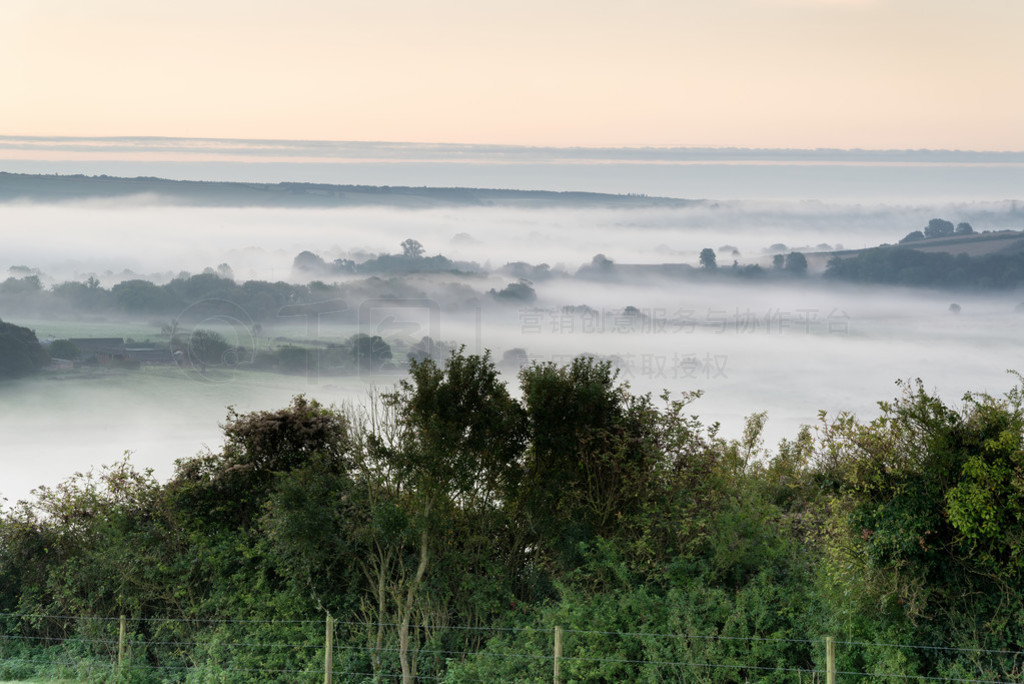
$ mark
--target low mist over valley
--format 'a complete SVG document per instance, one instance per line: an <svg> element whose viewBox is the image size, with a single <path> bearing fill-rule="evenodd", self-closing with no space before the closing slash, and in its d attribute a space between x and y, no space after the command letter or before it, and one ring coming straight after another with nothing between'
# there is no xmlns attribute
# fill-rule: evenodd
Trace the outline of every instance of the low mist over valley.
<svg viewBox="0 0 1024 684"><path fill-rule="evenodd" d="M0 318L31 330L55 360L39 372L2 385L2 426L11 444L40 456L9 465L0 492L13 501L37 485L132 454L133 461L168 477L176 459L216 445L227 405L246 410L279 406L296 392L332 402L361 402L371 388L389 387L407 373L409 357L442 360L453 350L489 351L515 392L519 368L534 362L563 364L582 354L610 361L635 392L704 392L693 409L735 434L748 414L768 411L767 442L793 437L802 425L815 424L820 410L871 416L900 379L919 377L946 397L972 390L1000 392L1013 385L1024 298L1024 209L1013 201L898 205L797 201L688 200L631 195L341 186L177 183L158 180L0 174L0 221L7 231Z"/></svg>
<svg viewBox="0 0 1024 684"><path fill-rule="evenodd" d="M5 2L0 47L5 71L0 152L0 681L148 684L622 682L813 684L841 682L1024 682L1024 40L1024 3L1004 0L653 0L649 2L248 2L104 0L100 3Z"/></svg>

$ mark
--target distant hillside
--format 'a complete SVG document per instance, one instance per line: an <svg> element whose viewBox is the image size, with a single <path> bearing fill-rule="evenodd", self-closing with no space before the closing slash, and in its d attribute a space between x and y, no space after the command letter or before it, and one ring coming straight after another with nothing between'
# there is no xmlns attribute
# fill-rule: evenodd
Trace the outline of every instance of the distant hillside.
<svg viewBox="0 0 1024 684"><path fill-rule="evenodd" d="M931 254L946 254L954 256L964 254L970 257L982 257L996 254L1011 255L1024 251L1024 231L1000 230L973 234L924 239L896 244L885 244L857 249L848 249L823 252L808 253L807 257L823 263L833 258L848 259L856 257L863 253L875 252L880 249L890 249L919 252Z"/></svg>
<svg viewBox="0 0 1024 684"><path fill-rule="evenodd" d="M1019 253L1024 247L1024 231L1003 230L974 234L925 239L903 244L902 246L924 252L958 254L962 253L972 257L1000 253Z"/></svg>
<svg viewBox="0 0 1024 684"><path fill-rule="evenodd" d="M832 253L824 274L826 278L850 282L976 289L1011 289L1024 285L1024 231L999 231L977 234L921 239L894 245L886 245L860 250L851 250Z"/></svg>
<svg viewBox="0 0 1024 684"><path fill-rule="evenodd" d="M623 195L581 192L526 191L493 189L372 186L305 183L260 183L181 181L147 177L125 178L105 176L16 174L0 172L0 202L25 201L44 203L147 197L158 203L191 206L258 207L296 207L391 206L410 208L426 208L434 206L479 206L502 205L535 206L610 206L633 207L662 206L687 206L700 201L636 195Z"/></svg>

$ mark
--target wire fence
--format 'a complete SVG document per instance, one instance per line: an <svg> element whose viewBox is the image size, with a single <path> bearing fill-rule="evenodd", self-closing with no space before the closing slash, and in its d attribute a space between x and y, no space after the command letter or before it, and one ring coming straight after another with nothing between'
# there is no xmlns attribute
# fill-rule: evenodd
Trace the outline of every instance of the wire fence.
<svg viewBox="0 0 1024 684"><path fill-rule="evenodd" d="M81 681L228 682L376 682L401 681L466 683L502 681L529 682L607 681L794 682L876 681L881 682L976 682L980 684L1012 684L1024 682L1024 651L809 638L575 629L551 626L412 625L413 637L404 649L396 637L400 624L365 621L233 619L54 615L0 612L0 680L33 677L63 677Z"/></svg>

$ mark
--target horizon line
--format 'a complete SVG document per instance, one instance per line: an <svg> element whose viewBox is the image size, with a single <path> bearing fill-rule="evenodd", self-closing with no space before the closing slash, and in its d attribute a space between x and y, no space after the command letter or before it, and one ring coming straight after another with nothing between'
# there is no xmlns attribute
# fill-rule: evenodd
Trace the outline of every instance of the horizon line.
<svg viewBox="0 0 1024 684"><path fill-rule="evenodd" d="M497 143L431 142L404 140L355 140L335 139L216 137L148 135L100 136L65 135L48 136L35 135L0 134L0 149L32 149L38 143L66 144L83 143L121 143L172 142L221 143L241 145L348 146L362 146L480 150L590 152L735 152L770 153L917 154L1008 155L1024 155L1024 149L1015 150L947 148L843 147L828 146L808 147L773 147L767 146L667 144L661 145L540 145ZM18 142L27 143L26 147L15 146Z"/></svg>

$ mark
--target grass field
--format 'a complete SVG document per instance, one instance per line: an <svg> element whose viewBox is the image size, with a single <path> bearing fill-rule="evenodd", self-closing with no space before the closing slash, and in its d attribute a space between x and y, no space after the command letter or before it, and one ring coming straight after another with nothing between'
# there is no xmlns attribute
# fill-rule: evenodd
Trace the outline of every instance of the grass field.
<svg viewBox="0 0 1024 684"><path fill-rule="evenodd" d="M130 339L137 343L167 344L169 336L160 330L169 320L155 319L150 321L97 318L65 319L48 319L14 316L3 320L32 329L40 340L79 338L115 338ZM247 328L231 325L230 321L214 318L195 325L182 322L181 333L188 334L195 327L209 329L224 335L226 339L242 345L255 343L278 346L286 341L297 344L310 343L339 343L360 331L356 325L322 325L318 327L314 340L310 340L306 321L301 318L294 321L287 319L276 320L258 335L254 336Z"/></svg>
<svg viewBox="0 0 1024 684"><path fill-rule="evenodd" d="M149 341L153 342L166 341L167 335L162 335L159 325L147 322L90 318L60 320L17 317L4 318L12 323L26 327L34 331L40 341L51 339L84 338L109 338L114 337L131 338L139 342Z"/></svg>

